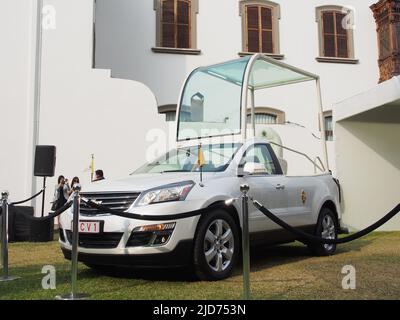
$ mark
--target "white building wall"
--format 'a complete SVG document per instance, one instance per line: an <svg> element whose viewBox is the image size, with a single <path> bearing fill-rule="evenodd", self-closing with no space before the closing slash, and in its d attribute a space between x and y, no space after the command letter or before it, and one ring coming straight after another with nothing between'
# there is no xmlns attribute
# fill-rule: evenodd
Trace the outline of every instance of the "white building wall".
<svg viewBox="0 0 400 320"><path fill-rule="evenodd" d="M1 145L0 158L0 190L8 190L12 199L21 199L31 192L31 186L32 158L32 146L31 141L33 101L33 89L32 84L34 59L33 46L34 40L32 27L34 16L34 6L31 1L19 0L3 0L0 4L0 36L2 43L0 53L1 68L0 77L0 117L1 121L0 128Z"/></svg>
<svg viewBox="0 0 400 320"><path fill-rule="evenodd" d="M337 156L338 173L344 196L342 205L343 217L343 223L353 230L360 230L376 222L399 203L400 177L400 151L398 147L400 134L400 123L393 123L354 121L350 119L336 123L337 147L338 151ZM400 230L400 218L397 216L378 230L385 231Z"/></svg>
<svg viewBox="0 0 400 320"><path fill-rule="evenodd" d="M138 80L146 84L155 94L159 105L176 104L183 83L188 74L195 68L202 65L207 65L239 57L238 53L242 51L241 18L239 14L239 0L199 0L199 13L197 17L197 44L202 53L195 56L152 52L151 48L156 45L156 14L152 0L96 0L96 67L101 68L110 68L113 77ZM376 0L351 0L344 2L328 0L303 0L297 1L277 0L281 7L280 34L281 54L285 55L284 62L288 63L320 75L322 80L324 110L331 110L332 104L374 86L378 80L377 53L377 44L374 18L369 7ZM322 5L345 5L354 7L356 27L354 31L355 45L355 57L360 60L358 65L349 64L325 63L317 62L315 58L319 55L318 32L315 8ZM304 92L301 86L289 95L287 89L279 90L269 99L257 99L257 105L273 107L286 111L286 119L306 126L316 134L319 130L315 104L316 100L313 91ZM284 140L285 145L295 146L312 155L322 155L319 144L315 150L315 138L306 139L304 129L297 128L299 139ZM333 143L329 143L330 163L334 169ZM304 161L297 165L296 173L303 173Z"/></svg>
<svg viewBox="0 0 400 320"><path fill-rule="evenodd" d="M90 172L82 172L89 166L91 154L94 153L96 158L95 165L105 171L106 178L124 177L146 161L146 149L153 143L146 136L152 128L166 128L164 117L158 114L156 100L152 92L143 84L131 80L111 79L109 70L92 70L93 0L45 0L43 5L52 5L56 11L56 30L43 30L43 49L39 144L57 145L57 159L56 176L62 174L71 180L75 175L80 177L84 189L90 179ZM36 14L34 6L23 0L7 0L0 6L5 17L6 42L6 56L0 60L6 63L1 73L2 81L1 100L2 112L7 110L7 118L2 117L1 136L6 137L7 153L2 152L1 161L1 187L10 189L15 200L31 194L32 138L32 81L31 77L32 63L32 49L30 37L35 28L31 17ZM48 181L48 203L51 199L56 177ZM38 190L42 182L38 179ZM15 40L15 31L18 36Z"/></svg>

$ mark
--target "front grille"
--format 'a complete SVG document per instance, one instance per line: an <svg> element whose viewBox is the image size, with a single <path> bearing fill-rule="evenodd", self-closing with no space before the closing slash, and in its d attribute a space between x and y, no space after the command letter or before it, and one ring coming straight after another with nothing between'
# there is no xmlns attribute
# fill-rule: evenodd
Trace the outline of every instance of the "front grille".
<svg viewBox="0 0 400 320"><path fill-rule="evenodd" d="M123 233L103 233L101 234L79 234L79 246L83 248L104 249L111 249L117 247L122 237ZM72 232L69 230L66 231L67 238L69 243L72 244Z"/></svg>
<svg viewBox="0 0 400 320"><path fill-rule="evenodd" d="M81 193L82 198L83 197L97 202L104 206L114 210L122 211L126 211L130 207L140 194L141 193L135 192L109 192L107 193ZM81 200L80 209L80 214L83 215L90 216L107 213L106 211L101 211L90 207L85 203Z"/></svg>

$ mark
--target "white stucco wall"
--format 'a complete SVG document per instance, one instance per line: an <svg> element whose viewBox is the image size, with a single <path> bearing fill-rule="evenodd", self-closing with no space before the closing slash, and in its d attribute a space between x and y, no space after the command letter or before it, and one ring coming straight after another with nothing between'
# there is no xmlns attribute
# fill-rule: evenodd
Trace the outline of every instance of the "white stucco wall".
<svg viewBox="0 0 400 320"><path fill-rule="evenodd" d="M0 32L2 43L0 54L1 67L0 78L0 117L1 121L0 128L0 135L2 143L0 154L0 190L8 190L14 199L20 199L30 193L32 165L31 132L32 128L33 94L33 89L32 85L34 60L33 45L34 40L32 27L34 16L34 6L31 1L17 0L3 0L0 4Z"/></svg>
<svg viewBox="0 0 400 320"><path fill-rule="evenodd" d="M338 174L344 195L342 207L344 224L355 230L360 230L374 223L398 204L400 197L400 152L399 145L400 129L399 118L396 123L379 123L347 120L336 123L337 149L337 155L336 160L338 168ZM396 216L379 230L390 231L400 229L400 217Z"/></svg>
<svg viewBox="0 0 400 320"><path fill-rule="evenodd" d="M110 68L114 77L138 80L146 84L155 94L159 105L176 104L181 87L187 75L195 68L202 65L207 65L239 57L238 52L242 51L241 28L241 18L239 14L239 0L199 0L199 13L197 17L197 38L198 48L202 51L201 55L194 56L159 53L152 52L151 48L155 46L156 36L156 15L152 1L148 0L97 0L96 11L96 67L101 68ZM302 0L298 1L276 0L281 5L280 38L281 53L286 56L283 61L320 75L322 80L324 110L331 110L332 104L374 86L378 80L376 29L372 13L369 7L375 0L350 0L345 2L325 0ZM355 57L360 60L358 65L319 63L314 59L319 55L318 36L315 8L320 5L352 5L355 9L356 30L354 30L355 46ZM315 98L309 92L305 95L300 86L294 94L285 90L278 91L271 99L257 99L257 105L273 107L286 111L288 121L298 122L318 133L318 123L315 105ZM295 145L304 150L312 148L313 141L308 145L304 139L300 140L292 137L292 141L285 141L290 145ZM328 143L331 163L334 169L333 143ZM305 135L298 129L299 136Z"/></svg>
<svg viewBox="0 0 400 320"><path fill-rule="evenodd" d="M71 180L75 175L80 177L84 188L89 182L91 173L82 171L89 166L92 152L96 157L95 166L104 170L107 179L125 176L146 161L146 149L153 143L145 138L151 128L166 128L164 117L158 114L156 100L152 92L144 84L131 80L112 79L108 70L92 70L92 46L93 0L46 0L43 5L53 5L56 11L56 30L43 30L42 90L39 144L57 145L57 159L56 176L63 174ZM6 56L0 60L7 62L1 73L2 86L1 101L2 112L7 111L8 119L2 117L1 136L6 138L7 154L2 151L0 174L1 188L10 189L13 199L24 197L31 194L32 113L33 107L31 74L33 65L31 35L34 30L34 25L31 17L36 15L34 6L23 0L4 0L1 6L7 28L1 28L6 35ZM56 177L48 181L48 203L51 199ZM38 189L42 182L38 178Z"/></svg>

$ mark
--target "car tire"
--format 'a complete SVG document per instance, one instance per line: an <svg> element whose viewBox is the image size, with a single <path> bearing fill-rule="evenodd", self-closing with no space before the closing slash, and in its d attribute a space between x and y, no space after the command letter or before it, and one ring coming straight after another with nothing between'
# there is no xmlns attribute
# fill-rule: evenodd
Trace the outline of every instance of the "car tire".
<svg viewBox="0 0 400 320"><path fill-rule="evenodd" d="M221 209L217 209L204 216L199 222L194 241L194 254L193 254L195 273L200 280L213 281L221 280L227 278L231 275L239 254L240 246L239 227L231 215L227 212Z"/></svg>
<svg viewBox="0 0 400 320"><path fill-rule="evenodd" d="M325 207L321 209L316 228L315 235L319 237L331 239L337 239L337 232L339 228L337 218L335 213L330 209ZM311 245L310 243L309 248L314 255L319 256L327 256L332 255L335 253L337 245L335 244L328 244L316 243Z"/></svg>

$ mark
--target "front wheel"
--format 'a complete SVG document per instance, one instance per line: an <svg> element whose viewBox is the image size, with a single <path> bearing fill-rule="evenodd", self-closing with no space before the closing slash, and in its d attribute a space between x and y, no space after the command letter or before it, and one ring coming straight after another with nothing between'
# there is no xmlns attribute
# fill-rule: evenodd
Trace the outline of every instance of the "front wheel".
<svg viewBox="0 0 400 320"><path fill-rule="evenodd" d="M322 238L327 239L337 239L338 222L335 213L331 209L327 208L322 208L319 217L316 229L315 235ZM316 244L310 244L309 247L313 254L320 256L326 256L333 255L336 250L336 244L325 244L320 243Z"/></svg>
<svg viewBox="0 0 400 320"><path fill-rule="evenodd" d="M194 263L196 275L202 280L210 280L212 281L224 279L230 276L232 272L238 256L240 247L238 226L230 214L223 210L216 209L200 220L195 237L194 246Z"/></svg>

